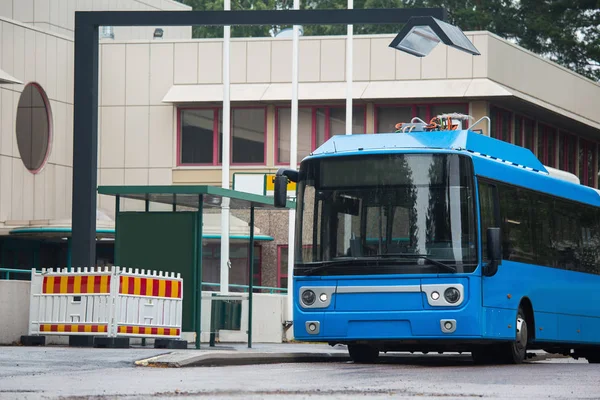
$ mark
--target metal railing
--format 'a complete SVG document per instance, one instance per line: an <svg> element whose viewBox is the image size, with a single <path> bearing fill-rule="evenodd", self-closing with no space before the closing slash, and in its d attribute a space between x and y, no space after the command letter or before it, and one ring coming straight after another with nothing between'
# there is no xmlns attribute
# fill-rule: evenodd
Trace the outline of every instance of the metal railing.
<svg viewBox="0 0 600 400"><path fill-rule="evenodd" d="M31 269L20 269L4 268L0 268L0 279L11 280L11 274L27 274L30 279L31 273Z"/></svg>
<svg viewBox="0 0 600 400"><path fill-rule="evenodd" d="M287 288L280 288L263 286L259 286L253 285L253 289L256 291L266 291L270 294L280 293L283 294L287 294ZM247 285L233 284L229 284L229 287L232 288L244 289L243 292L248 292L249 286ZM202 285L203 287L208 286L213 286L220 287L220 283L215 283L203 282Z"/></svg>

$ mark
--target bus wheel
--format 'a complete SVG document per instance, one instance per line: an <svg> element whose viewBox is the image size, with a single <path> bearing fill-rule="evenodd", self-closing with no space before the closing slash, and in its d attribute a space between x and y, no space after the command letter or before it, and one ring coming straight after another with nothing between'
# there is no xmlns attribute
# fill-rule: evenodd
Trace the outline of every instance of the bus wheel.
<svg viewBox="0 0 600 400"><path fill-rule="evenodd" d="M514 341L507 343L503 353L506 358L506 362L513 364L520 364L525 360L528 341L528 324L523 309L519 306L516 322L516 337Z"/></svg>
<svg viewBox="0 0 600 400"><path fill-rule="evenodd" d="M359 344L361 345L348 345L349 354L352 360L356 363L374 363L377 359L379 355L379 350L368 345Z"/></svg>

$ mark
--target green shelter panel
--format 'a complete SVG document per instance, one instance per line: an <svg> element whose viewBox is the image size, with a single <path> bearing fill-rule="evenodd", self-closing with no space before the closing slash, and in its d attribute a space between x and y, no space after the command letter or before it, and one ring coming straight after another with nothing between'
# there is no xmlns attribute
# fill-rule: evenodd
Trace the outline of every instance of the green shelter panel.
<svg viewBox="0 0 600 400"><path fill-rule="evenodd" d="M115 246L116 258L119 267L133 268L180 273L183 279L183 311L182 330L188 332L194 331L194 324L193 273L195 268L196 212L124 212L117 215L117 232Z"/></svg>

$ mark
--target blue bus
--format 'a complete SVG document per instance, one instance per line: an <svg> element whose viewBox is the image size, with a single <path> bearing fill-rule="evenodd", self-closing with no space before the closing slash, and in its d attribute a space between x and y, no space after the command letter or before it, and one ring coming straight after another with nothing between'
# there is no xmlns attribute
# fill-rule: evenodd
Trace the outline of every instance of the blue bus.
<svg viewBox="0 0 600 400"><path fill-rule="evenodd" d="M530 150L466 130L427 130L417 123L407 132L334 136L301 162L299 170L279 169L275 179L275 206L284 205L288 180L297 182L294 279L294 335L296 340L346 345L354 362L374 363L381 352L470 352L476 363L523 363L529 350L538 349L587 359L591 363L600 363L600 192L559 176L558 172L543 166Z"/></svg>

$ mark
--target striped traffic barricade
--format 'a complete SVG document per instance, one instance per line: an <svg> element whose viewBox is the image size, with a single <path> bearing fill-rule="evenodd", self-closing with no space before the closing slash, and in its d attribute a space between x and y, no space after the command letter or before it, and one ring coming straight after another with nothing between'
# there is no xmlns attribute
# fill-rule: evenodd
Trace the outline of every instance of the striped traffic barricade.
<svg viewBox="0 0 600 400"><path fill-rule="evenodd" d="M72 336L83 335L108 336L114 311L112 304L112 287L115 283L112 269L107 267L103 269L95 270L86 268L69 271L65 269L44 269L40 272L32 271L31 280L30 314L29 321L29 335L65 335Z"/></svg>
<svg viewBox="0 0 600 400"><path fill-rule="evenodd" d="M44 269L40 272L32 270L29 324L29 335L21 338L22 344L45 344L45 335L69 336L69 343L77 345L93 345L99 347L129 347L129 337L156 338L155 347L165 347L186 348L188 343L179 340L181 336L183 289L183 282L180 274L152 271L125 269L114 267L106 267L102 269L79 268L75 271Z"/></svg>
<svg viewBox="0 0 600 400"><path fill-rule="evenodd" d="M181 335L183 288L183 282L179 274L127 269L119 272L119 288L116 302L117 306L116 315L116 336L173 339L179 339Z"/></svg>

